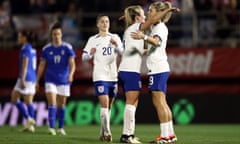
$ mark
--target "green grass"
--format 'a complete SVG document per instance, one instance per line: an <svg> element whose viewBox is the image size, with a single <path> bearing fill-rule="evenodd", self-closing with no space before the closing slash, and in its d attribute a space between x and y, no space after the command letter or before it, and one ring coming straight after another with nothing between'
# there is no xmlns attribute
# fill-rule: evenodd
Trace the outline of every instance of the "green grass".
<svg viewBox="0 0 240 144"><path fill-rule="evenodd" d="M8 126L4 126L0 127L0 143L3 144L99 144L103 143L98 140L99 134L99 125L88 125L86 126L66 126L65 128L68 135L64 136L51 136L47 134L47 127L37 127L35 133L19 132L20 126L12 127ZM178 141L177 144L240 144L240 124L230 125L225 124L223 125L202 125L175 125L175 131L178 137ZM147 143L157 136L159 133L159 125L142 125L136 124L136 135L140 138L143 143ZM113 137L113 143L119 143L119 138L121 134L122 125L113 125L111 126Z"/></svg>

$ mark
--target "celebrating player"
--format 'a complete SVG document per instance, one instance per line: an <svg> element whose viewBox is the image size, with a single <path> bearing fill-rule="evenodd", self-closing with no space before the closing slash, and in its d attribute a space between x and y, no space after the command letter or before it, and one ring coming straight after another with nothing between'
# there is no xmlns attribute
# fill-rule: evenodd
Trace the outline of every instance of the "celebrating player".
<svg viewBox="0 0 240 144"><path fill-rule="evenodd" d="M123 18L125 19L126 27L123 38L124 44L124 50L119 68L119 74L120 82L122 83L126 98L126 103L124 113L124 118L122 135L119 142L126 143L142 143L134 136L135 130L135 116L136 108L138 104L138 98L140 91L141 87L141 83L140 72L142 60L142 56L144 53L144 41L140 39L138 40L132 38L131 33L139 30L142 31L147 29L153 24L157 22L170 11L176 10L173 8L168 8L163 12L157 13L145 22L145 17L144 12L141 6L136 5L134 6L130 6L125 9Z"/></svg>
<svg viewBox="0 0 240 144"><path fill-rule="evenodd" d="M165 24L170 18L172 13L168 12L165 17L160 20L153 25L152 24L150 36L144 35L144 33L140 31L136 31L131 34L133 38L138 39L143 39L150 44L148 48L148 52L147 63L149 79L149 89L152 95L152 100L154 105L157 112L160 123L160 130L161 132L159 136L155 138L155 139L152 143L158 144L161 143L173 143L177 141L177 138L174 132L173 126L172 115L171 111L166 101L166 96L167 82L169 75L170 68L167 59L166 49L168 33L168 29ZM155 2L150 5L148 13L148 18L153 17L156 13L165 11L167 9L172 8L171 3L167 2ZM177 8L175 11L179 11Z"/></svg>

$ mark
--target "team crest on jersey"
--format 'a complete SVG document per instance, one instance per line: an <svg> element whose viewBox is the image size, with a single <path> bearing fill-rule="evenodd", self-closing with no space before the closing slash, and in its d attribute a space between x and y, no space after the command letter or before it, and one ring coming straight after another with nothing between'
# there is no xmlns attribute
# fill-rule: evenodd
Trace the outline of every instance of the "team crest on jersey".
<svg viewBox="0 0 240 144"><path fill-rule="evenodd" d="M61 54L64 55L65 53L64 49L63 51L62 49Z"/></svg>
<svg viewBox="0 0 240 144"><path fill-rule="evenodd" d="M51 55L53 55L53 52L51 51L48 53Z"/></svg>
<svg viewBox="0 0 240 144"><path fill-rule="evenodd" d="M104 91L104 86L98 86L98 91L99 93L103 93Z"/></svg>

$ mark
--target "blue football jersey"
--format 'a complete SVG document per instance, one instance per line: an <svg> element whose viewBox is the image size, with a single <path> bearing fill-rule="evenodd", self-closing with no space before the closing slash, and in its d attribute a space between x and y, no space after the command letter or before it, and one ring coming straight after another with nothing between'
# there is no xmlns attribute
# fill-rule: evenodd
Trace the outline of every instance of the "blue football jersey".
<svg viewBox="0 0 240 144"><path fill-rule="evenodd" d="M20 52L19 63L20 67L19 76L20 79L22 76L22 72L23 58L27 57L28 59L28 64L27 68L26 79L24 80L29 81L36 82L36 65L37 63L36 50L31 47L33 46L29 43L28 43L23 46L22 47Z"/></svg>
<svg viewBox="0 0 240 144"><path fill-rule="evenodd" d="M69 58L74 57L75 57L75 53L73 49L71 44L64 42L60 45L61 46L56 47L51 43L47 44L43 49L41 57L42 60L46 60L47 65L45 75L45 82L49 82L53 83L57 85L65 84L69 84L68 80L69 70Z"/></svg>

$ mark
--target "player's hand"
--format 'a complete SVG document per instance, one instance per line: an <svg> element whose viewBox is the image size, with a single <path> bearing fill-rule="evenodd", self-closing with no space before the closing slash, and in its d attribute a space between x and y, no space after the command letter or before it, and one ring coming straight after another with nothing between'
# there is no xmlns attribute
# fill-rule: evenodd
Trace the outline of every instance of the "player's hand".
<svg viewBox="0 0 240 144"><path fill-rule="evenodd" d="M21 80L21 89L24 89L26 86L26 84L25 80Z"/></svg>
<svg viewBox="0 0 240 144"><path fill-rule="evenodd" d="M114 47L118 47L117 42L117 40L113 37L111 37L110 42L114 45L116 46Z"/></svg>
<svg viewBox="0 0 240 144"><path fill-rule="evenodd" d="M135 31L137 32L131 32L131 37L134 39L139 39L137 40L142 39L144 38L144 36L143 32L139 31Z"/></svg>
<svg viewBox="0 0 240 144"><path fill-rule="evenodd" d="M73 77L74 76L70 75L68 77L68 82L71 83L73 82Z"/></svg>
<svg viewBox="0 0 240 144"><path fill-rule="evenodd" d="M94 55L96 51L96 48L91 48L90 53L90 55Z"/></svg>
<svg viewBox="0 0 240 144"><path fill-rule="evenodd" d="M179 8L173 7L172 6L171 11L177 13L181 11Z"/></svg>

